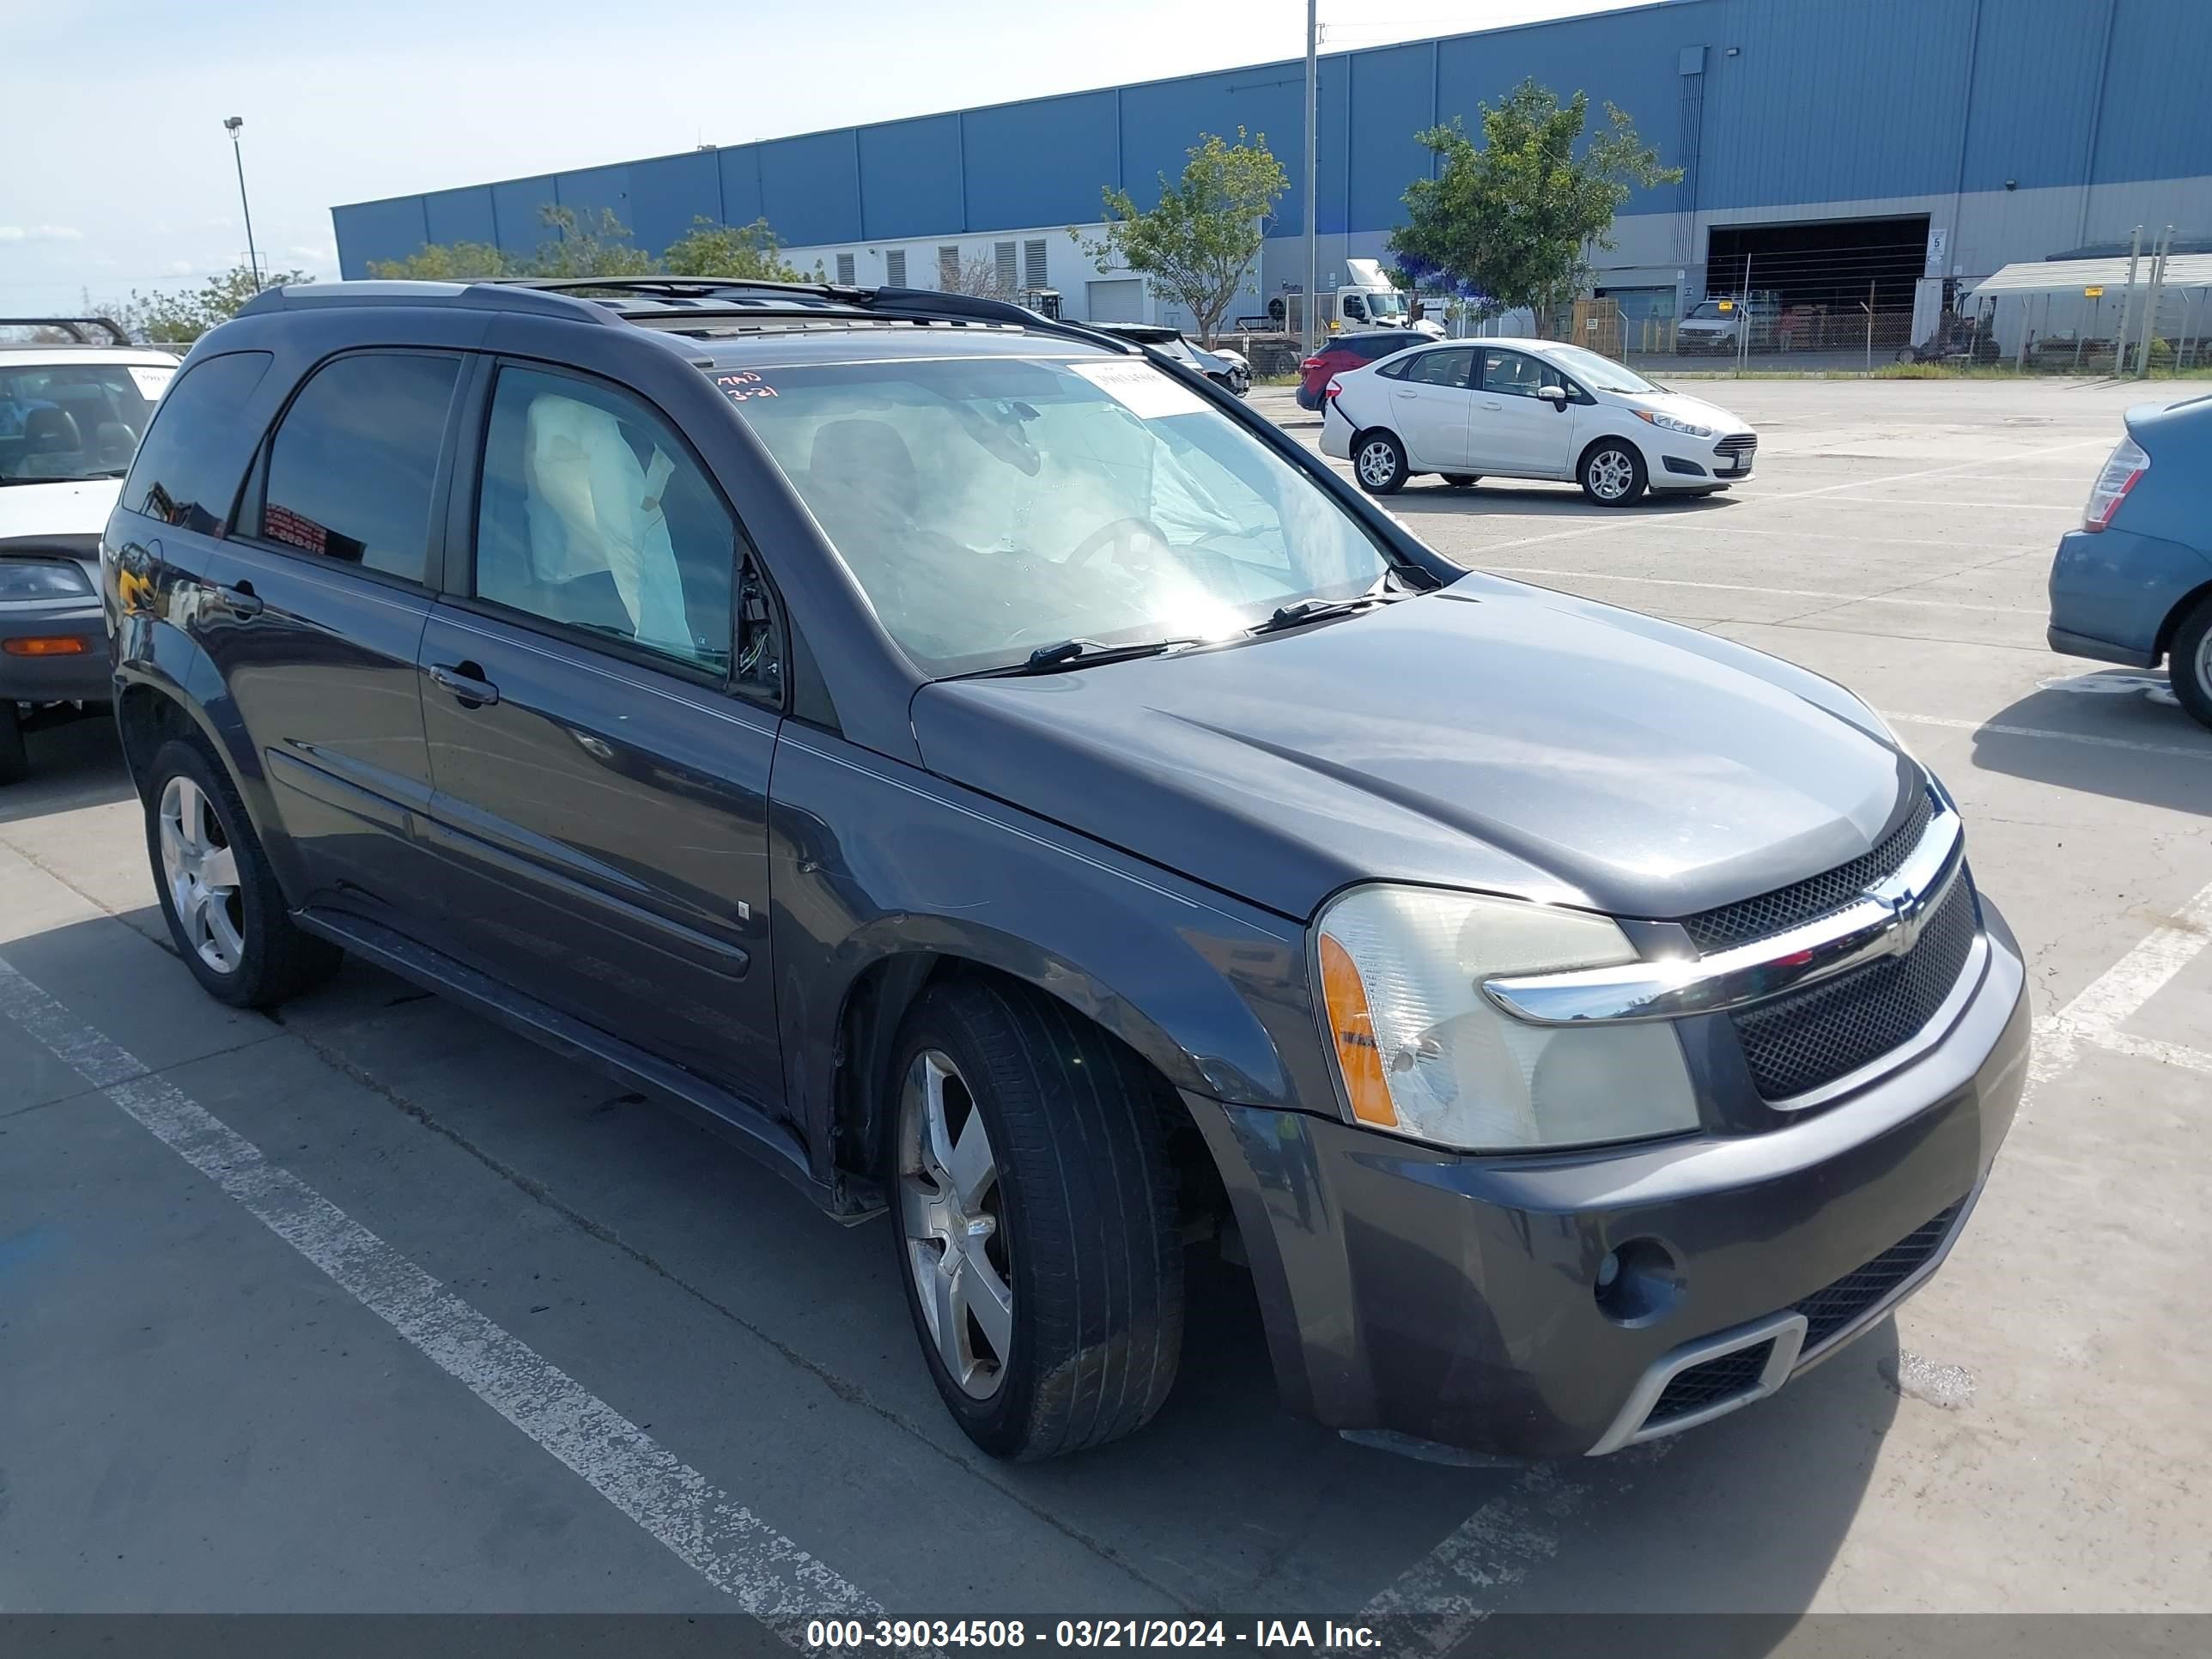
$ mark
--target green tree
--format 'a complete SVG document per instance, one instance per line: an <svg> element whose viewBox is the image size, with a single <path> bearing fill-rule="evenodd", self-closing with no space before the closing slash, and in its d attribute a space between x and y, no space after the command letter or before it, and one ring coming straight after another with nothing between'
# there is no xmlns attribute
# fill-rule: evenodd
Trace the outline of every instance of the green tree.
<svg viewBox="0 0 2212 1659"><path fill-rule="evenodd" d="M1402 268L1417 278L1434 272L1472 291L1477 313L1487 317L1524 307L1534 313L1540 334L1590 277L1589 250L1613 246L1608 232L1633 187L1649 188L1680 179L1680 169L1664 167L1624 112L1607 102L1605 124L1585 139L1589 112L1588 94L1578 92L1565 105L1548 89L1526 79L1498 106L1480 106L1482 143L1479 149L1458 119L1416 135L1442 161L1436 177L1414 180L1404 194L1409 222L1393 232L1389 245Z"/></svg>
<svg viewBox="0 0 2212 1659"><path fill-rule="evenodd" d="M744 226L732 227L701 216L695 218L690 231L664 251L660 265L670 275L700 277L727 277L753 281L805 282L810 276L780 255L778 241L764 216ZM819 278L819 264L813 276Z"/></svg>
<svg viewBox="0 0 2212 1659"><path fill-rule="evenodd" d="M511 261L497 246L489 244L465 241L448 245L427 244L403 259L368 262L368 275L376 278L465 282L524 274L515 267L529 261Z"/></svg>
<svg viewBox="0 0 2212 1659"><path fill-rule="evenodd" d="M173 293L141 294L134 290L128 301L104 308L135 335L156 343L189 343L231 318L258 292L252 269L242 264L206 280L200 287ZM298 270L264 272L259 288L307 284L315 278Z"/></svg>
<svg viewBox="0 0 2212 1659"><path fill-rule="evenodd" d="M581 218L574 209L549 204L539 209L540 220L555 235L539 245L526 272L514 273L549 277L641 276L656 274L659 264L653 256L631 245L631 233L609 209L598 209L595 218Z"/></svg>
<svg viewBox="0 0 2212 1659"><path fill-rule="evenodd" d="M1204 340L1210 345L1262 246L1267 224L1288 184L1285 173L1260 134L1249 137L1241 126L1233 146L1218 135L1205 134L1190 151L1179 184L1160 175L1160 202L1149 211L1139 211L1127 191L1108 188L1103 191L1107 230L1100 240L1078 239L1102 272L1114 262L1151 276L1155 286L1190 312Z"/></svg>

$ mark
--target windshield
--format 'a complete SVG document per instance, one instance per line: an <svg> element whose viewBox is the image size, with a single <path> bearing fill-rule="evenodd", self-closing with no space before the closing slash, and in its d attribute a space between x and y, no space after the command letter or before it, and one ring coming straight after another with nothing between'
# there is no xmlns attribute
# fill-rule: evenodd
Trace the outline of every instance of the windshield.
<svg viewBox="0 0 2212 1659"><path fill-rule="evenodd" d="M106 363L48 363L11 366L0 358L0 483L121 477L127 469L162 388L174 374L174 366Z"/></svg>
<svg viewBox="0 0 2212 1659"><path fill-rule="evenodd" d="M1708 320L1727 320L1733 317L1733 309L1724 313L1717 301L1707 301L1698 304L1689 314L1691 319Z"/></svg>
<svg viewBox="0 0 2212 1659"><path fill-rule="evenodd" d="M1552 347L1548 355L1561 367L1569 370L1586 385L1599 390L1630 394L1654 393L1658 388L1620 363L1583 348L1565 345Z"/></svg>
<svg viewBox="0 0 2212 1659"><path fill-rule="evenodd" d="M1390 568L1382 550L1323 489L1169 374L1140 361L1100 356L1069 359L965 358L773 368L715 374L865 591L886 629L927 673L944 676L1018 664L1036 649L1076 638L1106 645L1234 635L1289 604L1358 596Z"/></svg>
<svg viewBox="0 0 2212 1659"><path fill-rule="evenodd" d="M1406 315L1406 306L1401 295L1395 291L1369 292L1365 297L1370 314L1377 318L1395 318Z"/></svg>

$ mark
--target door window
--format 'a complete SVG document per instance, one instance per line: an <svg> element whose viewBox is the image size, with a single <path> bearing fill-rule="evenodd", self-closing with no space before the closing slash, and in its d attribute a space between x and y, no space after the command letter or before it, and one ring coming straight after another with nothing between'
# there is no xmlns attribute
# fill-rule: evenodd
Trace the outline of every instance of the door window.
<svg viewBox="0 0 2212 1659"><path fill-rule="evenodd" d="M316 372L294 399L271 439L257 533L263 541L419 583L424 580L434 481L459 361L451 356L369 352L340 358Z"/></svg>
<svg viewBox="0 0 2212 1659"><path fill-rule="evenodd" d="M1484 353L1483 388L1486 392L1534 398L1546 382L1544 365L1528 356L1515 351L1489 350Z"/></svg>
<svg viewBox="0 0 2212 1659"><path fill-rule="evenodd" d="M1475 357L1472 348L1435 350L1414 355L1404 378L1411 383L1434 387L1467 389Z"/></svg>
<svg viewBox="0 0 2212 1659"><path fill-rule="evenodd" d="M720 677L732 670L732 584L738 540L734 519L689 447L659 416L624 392L568 376L507 367L499 373L487 436L478 508L474 591L478 598L598 638L616 641ZM771 645L744 653L754 675L775 670L777 656ZM769 627L763 596L759 609L758 626Z"/></svg>

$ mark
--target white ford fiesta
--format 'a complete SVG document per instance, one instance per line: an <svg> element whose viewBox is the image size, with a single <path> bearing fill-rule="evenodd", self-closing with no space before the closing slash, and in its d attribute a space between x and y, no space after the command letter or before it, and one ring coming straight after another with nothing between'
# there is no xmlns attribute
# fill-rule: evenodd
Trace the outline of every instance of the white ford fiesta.
<svg viewBox="0 0 2212 1659"><path fill-rule="evenodd" d="M1705 494L1750 477L1758 440L1747 423L1723 408L1656 386L1620 363L1577 346L1531 339L1449 342L1401 352L1337 375L1324 391L1322 450L1328 456L1350 461L1361 487L1377 495L1395 493L1413 476L1434 473L1453 486L1468 487L1485 477L1577 481L1592 501L1625 507L1651 493Z"/></svg>

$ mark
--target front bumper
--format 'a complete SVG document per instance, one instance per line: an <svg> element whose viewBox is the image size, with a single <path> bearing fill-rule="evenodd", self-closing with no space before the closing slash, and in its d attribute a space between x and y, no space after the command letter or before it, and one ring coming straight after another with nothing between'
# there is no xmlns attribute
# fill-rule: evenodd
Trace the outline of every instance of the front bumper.
<svg viewBox="0 0 2212 1659"><path fill-rule="evenodd" d="M2162 655L2159 640L2165 623L2183 599L2212 575L2212 558L2172 540L2135 533L2116 525L2100 532L2075 531L2061 537L2049 580L2051 613L2047 638L2052 649L2069 654L2148 668Z"/></svg>
<svg viewBox="0 0 2212 1659"><path fill-rule="evenodd" d="M0 606L0 699L38 704L69 702L106 702L112 695L107 642L103 617L96 599L79 604L73 601L57 605L30 604ZM5 648L10 641L74 639L83 647L74 654L20 655Z"/></svg>
<svg viewBox="0 0 2212 1659"><path fill-rule="evenodd" d="M1496 1455L1535 1459L1599 1452L1705 1420L1771 1391L1871 1324L1925 1277L1956 1235L2009 1126L2024 1081L2030 1039L2024 970L2016 944L1985 902L1989 949L1978 985L1946 1033L1913 1060L1833 1105L1760 1134L1708 1133L1644 1146L1536 1158L1470 1158L1356 1128L1330 1118L1186 1097L1222 1169L1254 1277L1285 1402L1334 1428L1378 1429ZM1782 1328L1836 1291L1917 1236L1932 1241L1905 1276L1828 1322L1817 1345ZM1649 1261L1654 1246L1671 1261L1671 1285L1648 1313L1601 1304L1597 1281L1607 1258ZM1703 1410L1652 1419L1671 1376L1735 1348L1746 1374Z"/></svg>

